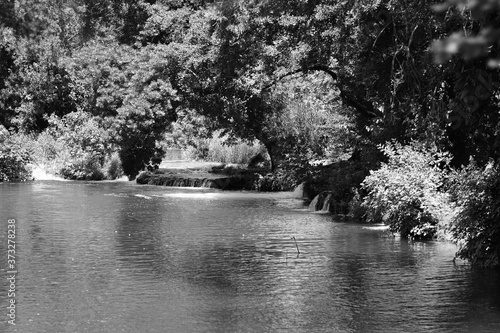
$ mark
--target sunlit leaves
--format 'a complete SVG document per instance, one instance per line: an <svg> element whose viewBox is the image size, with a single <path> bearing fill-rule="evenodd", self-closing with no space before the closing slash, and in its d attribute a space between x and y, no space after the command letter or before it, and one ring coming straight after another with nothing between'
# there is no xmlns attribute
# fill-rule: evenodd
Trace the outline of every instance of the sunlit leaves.
<svg viewBox="0 0 500 333"><path fill-rule="evenodd" d="M27 180L31 177L31 171L28 164L32 162L32 153L25 143L27 138L22 135L17 135L10 133L0 124L0 182Z"/></svg>
<svg viewBox="0 0 500 333"><path fill-rule="evenodd" d="M168 44L172 42L182 42L185 33L190 22L190 16L193 14L191 10L187 8L181 8L173 10L161 5L157 4L147 8L150 15L146 22L144 27L141 32L141 35L143 39L157 43Z"/></svg>
<svg viewBox="0 0 500 333"><path fill-rule="evenodd" d="M449 202L448 195L440 190L446 173L440 169L443 165L447 165L450 161L449 155L425 147L413 141L411 144L406 146L396 143L388 143L380 148L388 158L388 162L381 165L380 169L374 171L363 181L362 186L368 193L364 200L363 205L367 211L367 219L372 222L382 221L389 225L392 231L400 232L403 237L413 237L425 235L432 237L434 233L430 231L439 222L448 222L453 212L453 208Z"/></svg>

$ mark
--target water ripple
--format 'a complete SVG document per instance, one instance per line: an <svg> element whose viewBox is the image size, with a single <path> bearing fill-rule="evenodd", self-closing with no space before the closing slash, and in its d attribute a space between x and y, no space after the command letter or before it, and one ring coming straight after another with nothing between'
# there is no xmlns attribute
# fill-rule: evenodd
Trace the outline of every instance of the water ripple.
<svg viewBox="0 0 500 333"><path fill-rule="evenodd" d="M211 190L171 189L122 183L33 182L0 187L2 215L16 217L19 231L19 302L22 306L22 317L17 328L23 332L362 332L500 332L500 273L492 271L477 272L464 265L457 266L451 261L457 248L453 244L434 242L413 242L389 236L384 227L335 222L329 215L310 214L289 194L236 193ZM7 301L5 291L0 296L1 306Z"/></svg>

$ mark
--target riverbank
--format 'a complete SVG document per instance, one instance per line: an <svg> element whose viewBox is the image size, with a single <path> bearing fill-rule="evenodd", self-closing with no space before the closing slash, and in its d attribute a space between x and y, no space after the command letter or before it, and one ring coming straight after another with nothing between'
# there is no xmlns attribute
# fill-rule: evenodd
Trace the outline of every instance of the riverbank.
<svg viewBox="0 0 500 333"><path fill-rule="evenodd" d="M172 187L195 187L212 188L224 190L239 190L270 191L269 186L265 185L266 181L273 177L266 168L252 168L250 169L243 165L200 161L172 160L162 162L157 170L149 171L144 171L136 178L138 184L163 186ZM303 183L289 190L296 192L297 196L303 198L310 211L315 212L329 213L337 217L341 220L353 220L352 216L350 216L348 207L350 198L343 198L339 201L335 193L331 191L312 189L310 185ZM324 183L323 186L328 182L323 178Z"/></svg>
<svg viewBox="0 0 500 333"><path fill-rule="evenodd" d="M263 185L267 176L269 177L268 170L260 168L249 169L244 166L236 164L231 164L227 165L223 163L211 162L176 160L162 162L158 169L153 171L146 171L141 173L136 180L137 184L176 187L194 187L211 188L225 190L242 190L267 191ZM307 186L303 183L293 189L296 197L304 199L306 205L311 212L327 213L342 221L352 221L356 220L353 216L349 215L348 206L349 202L346 200L339 202L332 191L322 191L317 194L310 191L304 191Z"/></svg>

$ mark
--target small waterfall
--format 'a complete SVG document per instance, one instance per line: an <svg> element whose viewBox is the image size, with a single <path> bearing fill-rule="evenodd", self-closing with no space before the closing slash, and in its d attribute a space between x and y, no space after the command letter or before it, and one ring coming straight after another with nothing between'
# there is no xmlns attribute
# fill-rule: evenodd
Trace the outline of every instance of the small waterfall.
<svg viewBox="0 0 500 333"><path fill-rule="evenodd" d="M209 179L204 179L202 183L201 187L206 188L210 188L211 186L211 180Z"/></svg>
<svg viewBox="0 0 500 333"><path fill-rule="evenodd" d="M309 206L309 210L314 211L316 211L316 206L318 202L319 198L319 195L315 196L313 200L311 202Z"/></svg>
<svg viewBox="0 0 500 333"><path fill-rule="evenodd" d="M304 198L304 184L306 183L302 183L296 187L292 194L293 199L294 198L298 198L300 199Z"/></svg>
<svg viewBox="0 0 500 333"><path fill-rule="evenodd" d="M332 195L330 194L328 194L324 200L322 209L320 210L323 212L329 212L330 206L330 199Z"/></svg>

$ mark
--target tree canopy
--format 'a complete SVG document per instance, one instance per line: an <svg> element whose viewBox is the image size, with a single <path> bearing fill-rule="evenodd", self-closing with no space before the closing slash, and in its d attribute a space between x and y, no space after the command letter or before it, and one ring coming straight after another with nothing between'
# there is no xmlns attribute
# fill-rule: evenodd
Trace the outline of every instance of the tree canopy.
<svg viewBox="0 0 500 333"><path fill-rule="evenodd" d="M143 115L150 112L151 125L167 128L178 107L194 110L216 121L219 127L238 137L261 140L273 157L280 159L280 142L269 126L287 111L291 102L275 91L284 84L308 86L317 84L309 80L293 81L298 77L326 75L331 79L328 86L318 87L332 104L331 110L349 109L358 135L376 144L395 138L402 142L414 139L434 141L453 153L455 166L466 163L471 156L485 164L490 156L498 159L498 69L497 6L480 2L470 7L458 3L395 1L240 1L236 0L212 1L69 1L51 0L23 1L3 2L0 77L0 120L4 126L39 132L48 126L46 118L52 114L59 116L78 110L83 110L107 119L122 118L137 105L144 107Z"/></svg>

